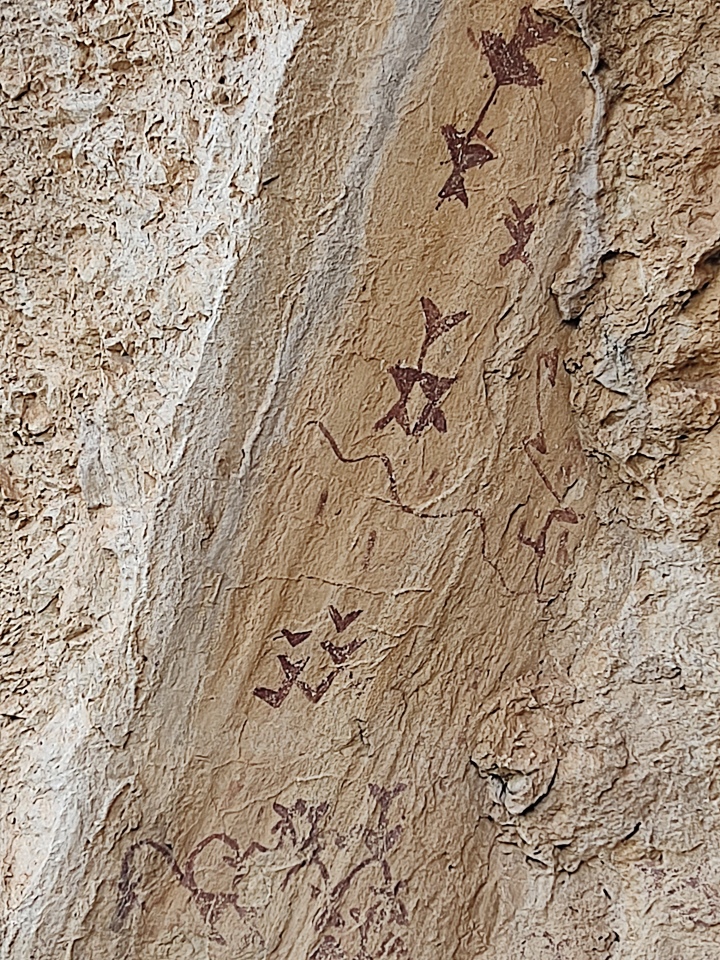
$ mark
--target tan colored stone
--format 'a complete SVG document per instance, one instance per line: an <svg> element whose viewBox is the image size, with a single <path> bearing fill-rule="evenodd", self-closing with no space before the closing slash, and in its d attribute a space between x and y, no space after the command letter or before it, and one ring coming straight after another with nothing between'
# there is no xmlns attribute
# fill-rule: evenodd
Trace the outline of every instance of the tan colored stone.
<svg viewBox="0 0 720 960"><path fill-rule="evenodd" d="M719 867L709 841L718 825L718 419L718 55L720 31L708 0L538 0L533 11L486 0L167 2L18 0L3 10L0 73L3 388L0 673L3 775L4 954L7 958L369 960L385 958L708 960L717 953Z"/></svg>

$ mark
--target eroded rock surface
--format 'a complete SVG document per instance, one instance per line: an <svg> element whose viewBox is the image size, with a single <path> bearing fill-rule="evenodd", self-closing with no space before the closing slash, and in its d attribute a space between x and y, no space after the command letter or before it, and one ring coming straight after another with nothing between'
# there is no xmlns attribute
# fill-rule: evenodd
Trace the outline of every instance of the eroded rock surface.
<svg viewBox="0 0 720 960"><path fill-rule="evenodd" d="M720 866L711 841L720 826L717 773L720 353L719 28L710 0L538 0L532 7L487 0L243 0L239 3L20 1L0 11L3 384L1 642L3 953L13 960L181 958L311 960L508 960L707 960L719 951Z"/></svg>

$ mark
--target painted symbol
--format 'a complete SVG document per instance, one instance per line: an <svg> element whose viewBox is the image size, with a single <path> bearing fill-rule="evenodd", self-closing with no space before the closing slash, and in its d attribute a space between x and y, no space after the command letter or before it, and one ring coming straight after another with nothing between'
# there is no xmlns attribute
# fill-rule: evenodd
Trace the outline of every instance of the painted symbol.
<svg viewBox="0 0 720 960"><path fill-rule="evenodd" d="M400 396L397 402L392 406L388 412L375 423L374 427L376 431L384 428L394 420L398 423L408 436L411 432L407 404L414 386L423 376L422 370L396 365L388 368L388 372L392 376Z"/></svg>
<svg viewBox="0 0 720 960"><path fill-rule="evenodd" d="M285 887L290 876L301 868L315 867L325 883L330 882L330 875L320 855L324 849L323 822L329 808L327 802L313 806L299 799L290 808L276 802L272 805L278 819L270 831L278 837L274 847L254 840L243 851L238 842L226 833L212 833L201 840L192 850L183 865L176 857L170 844L150 839L142 839L132 844L123 858L118 885L118 898L112 929L121 930L134 907L146 908L148 903L140 901L139 893L147 883L145 874L151 857L158 856L165 865L171 880L187 890L194 905L207 925L209 941L226 945L226 941L217 926L229 909L248 924L243 946L246 950L252 947L252 955L265 955L264 938L252 923L261 912L261 908L242 905L234 883L250 870L258 870L258 864L254 860L256 854L270 856L289 847L301 860L299 864L287 870L281 889ZM232 870L236 877L218 878L227 888L214 891L202 887L197 880L198 861L206 850L221 852L220 870Z"/></svg>
<svg viewBox="0 0 720 960"><path fill-rule="evenodd" d="M469 313L465 311L445 316L441 316L441 311L429 297L421 297L420 302L425 318L425 337L420 352L417 366L421 370L428 349L436 340L455 326L469 317Z"/></svg>
<svg viewBox="0 0 720 960"><path fill-rule="evenodd" d="M551 41L557 36L557 30L553 25L536 20L529 5L521 9L517 26L511 39L507 42L501 34L487 30L482 31L478 40L469 26L467 33L472 44L487 60L494 78L494 84L473 125L465 134L449 123L440 128L450 154L452 172L439 192L437 210L445 200L457 199L467 208L469 204L465 176L470 169L481 167L498 156L488 143L493 133L482 134L482 125L501 88L514 85L527 88L538 87L544 83L537 68L526 55L529 50Z"/></svg>
<svg viewBox="0 0 720 960"><path fill-rule="evenodd" d="M298 687L305 697L311 702L315 704L319 702L330 687L337 674L338 671L332 671L314 688L310 687L307 683L300 681L297 682Z"/></svg>
<svg viewBox="0 0 720 960"><path fill-rule="evenodd" d="M557 31L553 25L536 20L532 15L531 8L526 6L522 8L516 30L510 41L506 42L501 34L490 31L481 31L481 44L495 79L496 88L503 86L516 85L527 87L534 87L542 85L543 81L536 67L525 55L527 51L550 41L556 37Z"/></svg>
<svg viewBox="0 0 720 960"><path fill-rule="evenodd" d="M278 655L278 660L285 675L285 679L279 688L275 690L263 687L254 688L253 695L264 701L270 706L276 709L280 707L289 694L309 660L293 662L283 655Z"/></svg>
<svg viewBox="0 0 720 960"><path fill-rule="evenodd" d="M435 209L440 207L445 200L457 199L467 208L469 204L465 181L465 175L471 168L479 168L496 157L484 143L471 143L470 134L461 133L453 125L446 125L441 128L450 156L452 171L438 194L439 199Z"/></svg>
<svg viewBox="0 0 720 960"><path fill-rule="evenodd" d="M321 643L321 647L327 652L335 664L339 665L344 663L362 646L367 642L366 639L356 639L343 646L337 646L328 640Z"/></svg>
<svg viewBox="0 0 720 960"><path fill-rule="evenodd" d="M282 636L288 641L293 648L301 644L311 636L313 630L295 633L283 627L281 631Z"/></svg>
<svg viewBox="0 0 720 960"><path fill-rule="evenodd" d="M512 260L518 260L524 263L531 272L535 268L526 250L527 244L534 230L534 223L529 219L537 209L537 204L531 204L522 210L513 199L509 198L513 213L512 217L504 216L504 223L514 242L510 248L499 256L499 263L503 266L507 266Z"/></svg>
<svg viewBox="0 0 720 960"><path fill-rule="evenodd" d="M278 655L277 659L284 675L283 681L278 688L259 686L254 688L253 695L266 703L273 709L280 709L294 687L311 703L316 704L320 702L329 689L338 674L339 669L330 670L318 684L314 687L300 677L310 661L310 655L303 660L295 662L283 655ZM336 645L329 641L322 642L319 646L330 658L336 668L342 668L366 641L365 639L355 639L343 645ZM359 618L363 611L359 608L343 614L335 605L329 605L328 612L336 634L344 633ZM312 634L312 630L294 632L282 627L281 635L293 648L306 642Z"/></svg>
<svg viewBox="0 0 720 960"><path fill-rule="evenodd" d="M447 421L444 413L440 408L441 401L454 382L456 378L442 378L426 372L423 368L428 349L440 338L470 316L466 311L445 315L429 297L421 297L420 302L425 322L425 335L415 368L396 364L388 369L398 391L400 397L374 425L376 431L383 429L395 420L407 436L417 436L432 425L439 434L447 432ZM407 407L415 385L419 386L427 401L415 424L411 426Z"/></svg>
<svg viewBox="0 0 720 960"><path fill-rule="evenodd" d="M440 433L447 433L447 423L445 415L439 406L442 399L455 381L455 378L442 378L429 374L424 374L420 384L420 388L428 401L422 411L413 429L413 435L418 435L429 426L433 427Z"/></svg>
<svg viewBox="0 0 720 960"><path fill-rule="evenodd" d="M550 511L537 537L533 538L525 535L525 523L522 524L518 535L519 541L523 544L532 548L538 558L544 557L547 549L547 535L553 523L558 522L569 524L579 524L580 518L572 508L558 508ZM566 539L562 545L565 546Z"/></svg>
<svg viewBox="0 0 720 960"><path fill-rule="evenodd" d="M330 605L329 609L329 613L337 633L342 633L362 614L363 610L358 610L352 611L345 615L340 614L336 607Z"/></svg>

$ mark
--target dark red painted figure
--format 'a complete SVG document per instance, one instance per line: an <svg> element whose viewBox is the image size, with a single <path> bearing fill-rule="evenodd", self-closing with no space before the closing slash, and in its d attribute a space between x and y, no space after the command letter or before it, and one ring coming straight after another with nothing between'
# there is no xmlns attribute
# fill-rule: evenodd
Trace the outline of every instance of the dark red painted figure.
<svg viewBox="0 0 720 960"><path fill-rule="evenodd" d="M537 209L537 204L530 204L523 211L512 198L508 198L513 212L513 216L504 216L504 223L514 242L510 248L499 256L499 263L503 266L507 266L512 260L518 260L522 262L533 272L534 267L526 250L527 244L534 230L534 223L529 219Z"/></svg>
<svg viewBox="0 0 720 960"><path fill-rule="evenodd" d="M327 652L335 664L339 665L344 663L362 646L367 642L366 639L356 639L342 646L337 646L328 640L321 643L321 648Z"/></svg>
<svg viewBox="0 0 720 960"><path fill-rule="evenodd" d="M375 430L382 429L394 420L401 426L405 433L409 435L411 430L407 408L407 404L414 386L423 375L419 369L395 365L387 369L394 381L400 395L398 401L392 406L388 412L375 423Z"/></svg>
<svg viewBox="0 0 720 960"><path fill-rule="evenodd" d="M471 143L469 134L461 133L451 125L444 125L441 130L450 153L450 161L452 165L452 171L438 195L439 199L435 209L440 207L445 200L458 199L467 209L469 205L464 176L467 171L473 168L479 168L496 157L484 143Z"/></svg>
<svg viewBox="0 0 720 960"><path fill-rule="evenodd" d="M553 25L539 21L533 16L530 6L522 7L516 29L511 39L507 42L501 34L488 30L482 31L479 41L468 27L468 35L471 42L487 59L494 78L494 84L473 126L464 134L451 125L444 125L441 130L449 151L453 170L438 195L437 210L445 200L458 199L467 209L468 198L464 175L473 167L480 167L497 156L486 143L492 134L483 135L481 129L484 119L502 87L515 85L527 88L540 86L543 82L536 66L525 56L528 51L555 38L557 31Z"/></svg>
<svg viewBox="0 0 720 960"><path fill-rule="evenodd" d="M440 378L430 374L424 374L420 384L421 389L428 401L422 411L413 429L413 435L418 435L429 426L433 426L439 433L445 433L447 429L447 423L445 415L439 406L442 399L455 381L455 378Z"/></svg>
<svg viewBox="0 0 720 960"><path fill-rule="evenodd" d="M292 647L298 646L310 637L313 631L294 632L282 627L281 632L282 636L288 641Z"/></svg>
<svg viewBox="0 0 720 960"><path fill-rule="evenodd" d="M253 840L243 852L237 841L225 833L213 833L202 839L189 854L183 866L177 859L170 844L145 838L132 844L123 858L118 885L118 898L113 928L120 931L134 906L139 904L138 890L146 877L138 855L143 849L158 855L168 868L171 878L188 891L203 920L209 925L209 940L223 944L227 942L215 927L225 911L231 908L240 918L253 918L259 913L258 908L241 906L238 894L232 889L213 891L201 887L196 878L197 861L205 849L213 844L220 844L223 851L222 863L230 867L239 875L247 863L256 853L265 854L280 850L289 844L297 855L302 858L300 865L289 868L283 883L283 888L290 877L302 867L315 866L326 883L330 880L329 872L320 856L324 848L322 822L329 808L327 802L313 806L299 798L290 808L276 802L272 806L278 817L270 832L277 835L277 842L271 847Z"/></svg>
<svg viewBox="0 0 720 960"><path fill-rule="evenodd" d="M420 352L417 366L421 370L428 349L436 340L458 324L469 317L469 313L464 311L449 315L443 316L434 302L429 297L421 297L420 301L425 319L425 337Z"/></svg>
<svg viewBox="0 0 720 960"><path fill-rule="evenodd" d="M358 609L350 612L344 615L341 614L336 607L329 605L329 613L337 633L342 633L361 615L363 611Z"/></svg>
<svg viewBox="0 0 720 960"><path fill-rule="evenodd" d="M427 427L432 426L440 433L447 432L447 421L444 413L440 408L441 401L454 382L456 378L441 378L424 371L423 367L427 351L434 342L470 316L464 311L444 316L435 303L429 297L422 297L420 301L425 320L425 335L420 351L416 367L405 367L398 364L388 369L394 380L400 396L387 413L375 423L374 430L381 430L394 420L401 426L406 435L419 436ZM411 427L407 406L416 383L420 388L427 401L415 424Z"/></svg>
<svg viewBox="0 0 720 960"><path fill-rule="evenodd" d="M481 36L482 47L494 76L497 88L507 85L517 85L527 87L540 86L543 81L536 67L525 55L526 51L552 40L557 36L557 30L553 25L540 22L533 17L530 7L525 6L521 11L518 24L511 40L507 43L501 35L490 31L482 31Z"/></svg>
<svg viewBox="0 0 720 960"><path fill-rule="evenodd" d="M283 655L277 657L286 678L277 690L263 687L255 687L253 695L264 701L274 708L280 707L292 689L307 664L308 660L293 662Z"/></svg>

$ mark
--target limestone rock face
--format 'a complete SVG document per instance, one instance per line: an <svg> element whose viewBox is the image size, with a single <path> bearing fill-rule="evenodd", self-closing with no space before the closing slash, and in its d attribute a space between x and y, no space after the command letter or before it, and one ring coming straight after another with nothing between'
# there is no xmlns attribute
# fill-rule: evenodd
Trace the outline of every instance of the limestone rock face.
<svg viewBox="0 0 720 960"><path fill-rule="evenodd" d="M9 0L0 12L0 265L2 342L0 708L2 772L3 956L11 960L437 960L707 960L720 954L719 741L720 526L720 26L711 0L538 0L530 6L483 0Z"/></svg>

